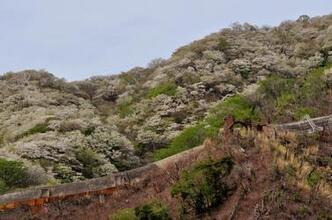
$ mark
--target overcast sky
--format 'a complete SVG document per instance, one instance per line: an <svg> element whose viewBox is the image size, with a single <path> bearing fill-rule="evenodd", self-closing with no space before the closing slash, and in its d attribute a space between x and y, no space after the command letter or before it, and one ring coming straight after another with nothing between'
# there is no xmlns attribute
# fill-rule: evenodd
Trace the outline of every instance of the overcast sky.
<svg viewBox="0 0 332 220"><path fill-rule="evenodd" d="M0 73L29 69L45 69L59 77L63 77L69 80L83 79L93 75L112 74L127 70L135 66L145 66L151 59L159 57L168 58L175 49L192 41L228 26L235 22L247 22L258 25L278 25L282 20L295 19L304 13L312 16L332 13L332 0L162 0L42 0L0 0Z"/></svg>

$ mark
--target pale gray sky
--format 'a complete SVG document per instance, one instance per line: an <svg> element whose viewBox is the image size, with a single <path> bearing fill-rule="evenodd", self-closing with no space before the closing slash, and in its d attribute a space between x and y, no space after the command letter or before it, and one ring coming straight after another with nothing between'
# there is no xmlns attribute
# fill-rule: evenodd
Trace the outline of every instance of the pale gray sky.
<svg viewBox="0 0 332 220"><path fill-rule="evenodd" d="M225 0L130 0L0 0L0 73L29 69L45 69L57 76L72 80L83 79L93 75L118 73L129 69L135 66L145 66L151 59L159 57L168 58L175 49L192 41L228 26L234 22L247 22L258 25L278 25L282 20L294 19L303 14L307 14L311 16L328 14L332 12L332 4L331 0Z"/></svg>

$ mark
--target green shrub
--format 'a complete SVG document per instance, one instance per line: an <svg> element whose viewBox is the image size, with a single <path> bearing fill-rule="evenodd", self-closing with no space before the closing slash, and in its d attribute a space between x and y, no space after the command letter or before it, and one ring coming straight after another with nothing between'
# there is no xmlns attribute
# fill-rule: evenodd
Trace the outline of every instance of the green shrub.
<svg viewBox="0 0 332 220"><path fill-rule="evenodd" d="M234 163L230 157L227 157L217 161L210 160L197 165L192 169L188 171L183 172L180 179L177 183L173 185L171 190L172 196L176 196L180 198L182 202L182 210L184 214L189 213L193 210L196 214L200 214L205 212L216 206L221 204L227 197L231 189L223 180L231 171Z"/></svg>
<svg viewBox="0 0 332 220"><path fill-rule="evenodd" d="M168 210L166 206L160 202L158 201L153 201L151 202L135 208L135 213L138 219L141 220L169 220L171 219L168 213Z"/></svg>
<svg viewBox="0 0 332 220"><path fill-rule="evenodd" d="M150 98L156 97L162 94L164 94L170 96L174 96L176 94L177 90L177 85L173 82L165 82L155 87L150 89L148 92L147 97Z"/></svg>
<svg viewBox="0 0 332 220"><path fill-rule="evenodd" d="M314 117L322 114L326 114L327 96L328 86L324 77L324 71L332 66L330 63L325 66L314 69L304 76L292 79L274 75L260 82L260 86L258 90L258 94L261 98L260 105L263 109L264 115L272 121L278 123L285 121L288 121L293 118L300 120L304 115L308 114Z"/></svg>
<svg viewBox="0 0 332 220"><path fill-rule="evenodd" d="M25 182L28 176L27 175L27 169L24 165L23 162L17 161L11 161L4 159L0 158L0 180L2 181L1 186L4 189L9 188L24 187Z"/></svg>
<svg viewBox="0 0 332 220"><path fill-rule="evenodd" d="M111 215L110 220L168 220L172 219L170 218L168 213L168 209L165 205L160 202L156 200L152 201L137 207L134 209L130 208L118 210L115 214Z"/></svg>
<svg viewBox="0 0 332 220"><path fill-rule="evenodd" d="M290 176L295 177L296 175L296 168L295 170L294 166L290 165L287 165L285 168L285 172Z"/></svg>
<svg viewBox="0 0 332 220"><path fill-rule="evenodd" d="M310 172L308 176L307 177L307 182L309 186L313 187L317 185L322 178L321 174L317 171L315 170L311 172Z"/></svg>
<svg viewBox="0 0 332 220"><path fill-rule="evenodd" d="M308 101L315 100L324 98L322 96L326 90L327 86L326 82L323 77L324 73L324 72L328 67L329 69L329 64L328 66L317 68L313 70L308 74L305 77L299 90L298 91L299 96L298 97L302 102L302 104L306 104Z"/></svg>
<svg viewBox="0 0 332 220"><path fill-rule="evenodd" d="M235 119L235 120L244 121L256 121L260 120L259 113L256 108L256 106L243 96L237 95L234 96L229 98L212 109L210 111L210 115L211 115L208 119L210 125L216 126L219 128L222 123L224 119L227 115L233 115Z"/></svg>
<svg viewBox="0 0 332 220"><path fill-rule="evenodd" d="M203 142L207 137L214 136L217 132L219 130L214 127L209 126L207 123L203 122L188 128L184 129L178 136L173 139L169 145L165 148L160 149L154 152L154 156L155 160L160 160L173 155L189 149L199 145L203 143Z"/></svg>
<svg viewBox="0 0 332 220"><path fill-rule="evenodd" d="M218 50L223 51L227 50L230 46L226 39L224 38L220 38L219 41L217 48Z"/></svg>
<svg viewBox="0 0 332 220"><path fill-rule="evenodd" d="M49 131L50 129L48 127L48 122L43 122L45 123L39 123L35 125L35 126L28 130L20 134L15 137L15 140L19 140L20 139L34 134L41 133L45 133Z"/></svg>
<svg viewBox="0 0 332 220"><path fill-rule="evenodd" d="M86 136L90 136L89 135L93 134L96 128L95 126L90 126L88 127L81 132Z"/></svg>
<svg viewBox="0 0 332 220"><path fill-rule="evenodd" d="M5 182L4 180L0 179L0 195L6 193L9 189L9 188Z"/></svg>
<svg viewBox="0 0 332 220"><path fill-rule="evenodd" d="M68 183L73 182L73 177L75 174L73 170L69 167L63 164L56 164L53 169L53 172L56 173L56 178L61 180L62 183Z"/></svg>
<svg viewBox="0 0 332 220"><path fill-rule="evenodd" d="M138 80L135 76L134 74L124 73L123 73L119 75L119 78L126 84L136 84Z"/></svg>
<svg viewBox="0 0 332 220"><path fill-rule="evenodd" d="M132 104L132 101L130 100L125 100L121 102L116 106L116 113L122 118L124 118L132 114L134 111Z"/></svg>
<svg viewBox="0 0 332 220"><path fill-rule="evenodd" d="M4 143L4 134L2 133L0 133L0 148Z"/></svg>
<svg viewBox="0 0 332 220"><path fill-rule="evenodd" d="M303 120L304 116L308 115L311 116L314 114L315 110L313 107L299 107L294 113L294 118L297 120Z"/></svg>
<svg viewBox="0 0 332 220"><path fill-rule="evenodd" d="M137 216L136 218L135 210L133 209L128 208L126 209L122 209L118 211L112 215L111 214L110 220L138 220Z"/></svg>
<svg viewBox="0 0 332 220"><path fill-rule="evenodd" d="M265 98L275 100L284 93L290 93L292 92L294 88L295 81L294 79L284 78L277 75L273 75L259 83L259 87L258 91L259 93L264 95Z"/></svg>
<svg viewBox="0 0 332 220"><path fill-rule="evenodd" d="M215 107L211 110L209 116L202 121L195 125L187 128L182 131L178 136L173 139L169 145L164 148L158 150L154 152L154 160L160 160L202 144L206 138L213 138L217 136L220 128L222 125L225 117L230 114L234 116L236 120L245 121L255 121L259 120L259 115L254 106L246 98L237 95L232 97L221 103Z"/></svg>
<svg viewBox="0 0 332 220"><path fill-rule="evenodd" d="M102 164L99 157L96 152L95 153L92 149L86 148L79 148L77 152L76 153L76 159L80 162L82 163L83 167L82 173L84 177L89 178L93 178L95 173L95 169L97 169Z"/></svg>
<svg viewBox="0 0 332 220"><path fill-rule="evenodd" d="M295 94L294 93L290 93L284 92L278 97L277 96L276 103L276 108L279 114L280 113L284 113L285 111L285 109L289 109L294 103L296 100Z"/></svg>

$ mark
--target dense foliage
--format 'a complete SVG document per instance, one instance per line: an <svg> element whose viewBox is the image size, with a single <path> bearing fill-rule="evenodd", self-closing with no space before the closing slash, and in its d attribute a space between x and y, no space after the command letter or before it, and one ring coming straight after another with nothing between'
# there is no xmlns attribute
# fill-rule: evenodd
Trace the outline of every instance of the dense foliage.
<svg viewBox="0 0 332 220"><path fill-rule="evenodd" d="M141 220L170 220L167 207L165 205L158 201L153 201L135 208L135 213L138 219Z"/></svg>
<svg viewBox="0 0 332 220"><path fill-rule="evenodd" d="M135 213L135 209L127 208L125 209L121 209L117 211L117 212L110 216L110 220L138 220L138 219Z"/></svg>
<svg viewBox="0 0 332 220"><path fill-rule="evenodd" d="M152 88L148 91L147 97L151 98L156 97L159 95L164 94L170 96L174 96L176 93L177 85L175 83L171 82L166 82Z"/></svg>
<svg viewBox="0 0 332 220"><path fill-rule="evenodd" d="M236 120L243 121L257 121L259 118L258 114L259 114L252 103L244 97L239 95L237 95L227 99L210 110L210 113L204 120L193 126L183 130L178 136L174 138L170 144L164 148L159 150L155 152L155 159L157 160L162 159L180 152L202 144L206 138L211 138L216 137L223 123L224 118L231 113L235 118Z"/></svg>
<svg viewBox="0 0 332 220"><path fill-rule="evenodd" d="M4 193L8 190L13 189L19 187L24 187L27 180L27 169L24 165L23 162L15 161L11 161L4 159L0 158L0 193Z"/></svg>
<svg viewBox="0 0 332 220"><path fill-rule="evenodd" d="M177 196L181 199L182 203L182 207L184 214L193 211L197 214L200 214L220 204L227 198L228 194L231 189L224 180L225 177L228 176L233 166L233 162L231 158L227 157L217 161L212 161L212 160L201 163L197 165L192 169L183 173L180 179L172 188L172 195Z"/></svg>
<svg viewBox="0 0 332 220"><path fill-rule="evenodd" d="M160 202L156 200L154 200L137 207L133 209L123 209L114 214L109 218L112 220L169 220L171 219L168 213L168 210L166 206Z"/></svg>
<svg viewBox="0 0 332 220"><path fill-rule="evenodd" d="M35 134L41 133L45 133L50 130L48 127L48 123L46 122L44 123L39 123L37 124L33 127L26 131L21 134L20 134L17 136L16 137L17 140L22 138L28 136Z"/></svg>
<svg viewBox="0 0 332 220"><path fill-rule="evenodd" d="M269 77L265 80L261 81L257 96L258 101L258 105L264 116L268 121L277 123L295 120L301 120L306 115L313 117L323 115L329 112L328 98L329 96L328 92L331 87L326 75L324 74L326 70L332 67L331 63L324 66L313 70L303 77L292 78L288 78L275 75Z"/></svg>
<svg viewBox="0 0 332 220"><path fill-rule="evenodd" d="M86 148L79 148L76 153L76 157L79 162L82 163L83 167L82 172L83 176L89 178L93 178L97 172L98 167L102 164L99 157L98 156L92 149Z"/></svg>

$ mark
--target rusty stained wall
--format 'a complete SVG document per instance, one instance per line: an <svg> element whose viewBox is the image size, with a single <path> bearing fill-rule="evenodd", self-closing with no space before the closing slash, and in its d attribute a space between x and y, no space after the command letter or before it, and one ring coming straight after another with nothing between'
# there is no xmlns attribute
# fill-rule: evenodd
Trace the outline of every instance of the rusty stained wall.
<svg viewBox="0 0 332 220"><path fill-rule="evenodd" d="M148 182L162 171L173 165L189 158L192 158L194 154L199 154L205 150L205 146L202 145L161 160L142 167L127 171L113 174L104 177L92 179L84 181L53 186L44 186L36 187L17 192L7 194L0 196L0 210L4 211L17 208L23 205L34 206L41 206L47 203L53 202L57 200L77 199L93 195L107 195L126 187L137 185L139 183L143 183Z"/></svg>
<svg viewBox="0 0 332 220"><path fill-rule="evenodd" d="M154 173L150 171L153 171L159 169L157 165L153 164L149 164L149 165L128 171L114 174L104 177L78 182L53 186L47 186L37 187L18 192L11 193L0 196L0 210L3 210L16 208L22 205L35 206L41 206L46 203L55 201L56 200L61 200L68 199L74 197L80 197L88 195L99 194L108 194L113 192L117 190L117 188L127 185L131 185L151 178L147 173Z"/></svg>

